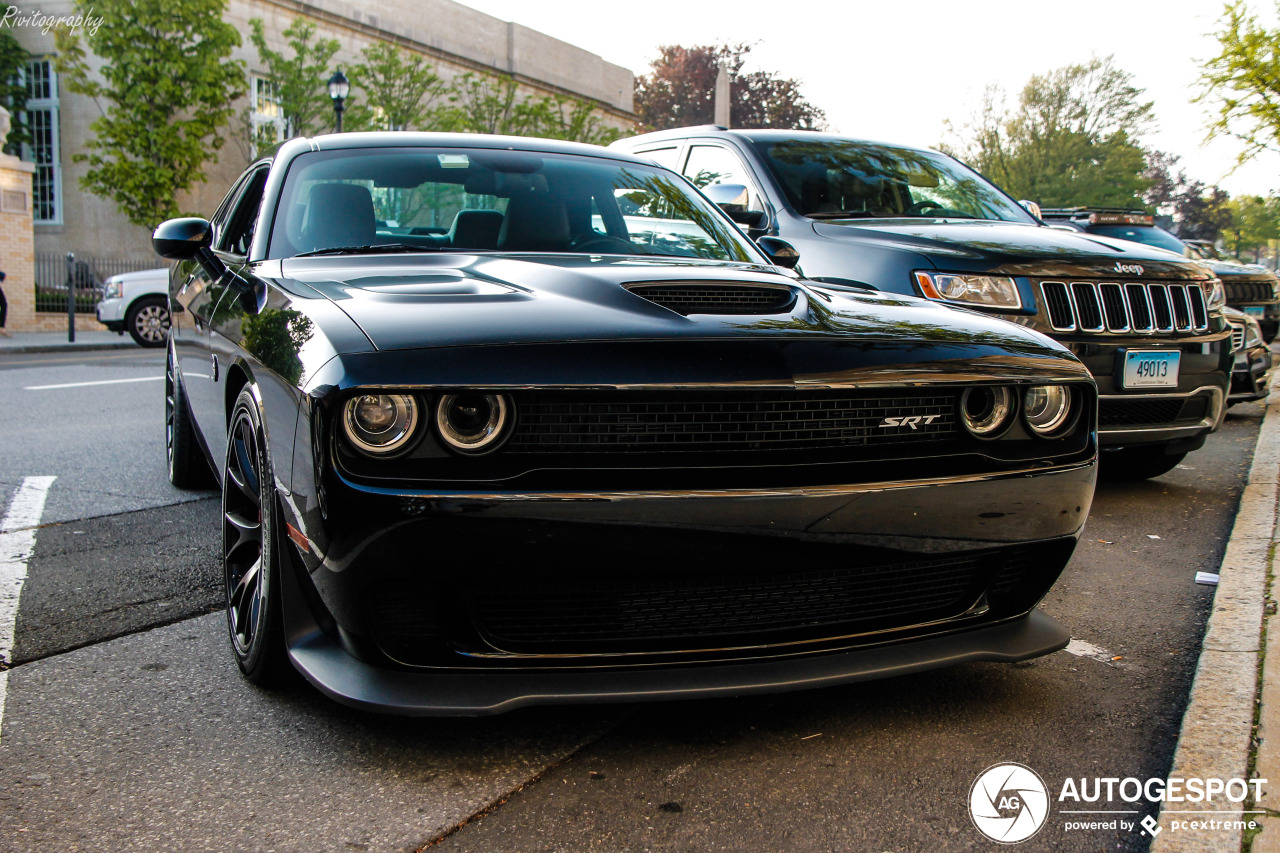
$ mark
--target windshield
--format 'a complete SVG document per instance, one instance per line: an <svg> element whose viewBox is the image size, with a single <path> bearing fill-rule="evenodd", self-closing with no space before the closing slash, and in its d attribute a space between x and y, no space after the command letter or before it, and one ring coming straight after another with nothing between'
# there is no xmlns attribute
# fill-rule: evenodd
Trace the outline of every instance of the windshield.
<svg viewBox="0 0 1280 853"><path fill-rule="evenodd" d="M1090 233L1111 238L1135 242L1168 250L1183 255L1187 254L1187 248L1177 237L1157 226L1118 225L1097 225L1089 227Z"/></svg>
<svg viewBox="0 0 1280 853"><path fill-rule="evenodd" d="M285 258L308 253L379 251L486 251L653 255L767 263L719 210L697 195L682 179L660 168L602 158L505 150L448 148L365 148L301 154L290 166L271 234L267 258Z"/></svg>
<svg viewBox="0 0 1280 853"><path fill-rule="evenodd" d="M923 217L1006 221L1034 224L1034 218L985 179L953 159L934 152L900 148L857 141L828 139L754 143L757 149L797 212L815 218Z"/></svg>

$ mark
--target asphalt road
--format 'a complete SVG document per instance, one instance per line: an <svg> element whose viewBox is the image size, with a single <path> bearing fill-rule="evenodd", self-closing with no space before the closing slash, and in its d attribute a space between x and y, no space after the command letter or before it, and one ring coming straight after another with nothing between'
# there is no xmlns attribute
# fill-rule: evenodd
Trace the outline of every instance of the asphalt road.
<svg viewBox="0 0 1280 853"><path fill-rule="evenodd" d="M650 850L891 851L993 849L973 828L964 803L976 774L995 762L1021 761L1049 780L1086 776L1158 776L1168 769L1213 590L1193 583L1195 571L1217 569L1261 420L1260 406L1234 407L1224 429L1179 469L1153 482L1101 486L1081 547L1044 606L1088 645L1016 666L982 664L841 688L752 699L525 711L483 720L399 720L354 712L329 703L303 684L268 694L240 680L230 659L218 606L217 505L212 494L174 491L164 479L160 355L142 352L0 358L0 517L25 477L54 475L23 588L0 737L0 850L281 851L416 850L442 837L440 850L508 851ZM1067 832L1052 821L1024 850L1145 849L1147 838L1134 832Z"/></svg>

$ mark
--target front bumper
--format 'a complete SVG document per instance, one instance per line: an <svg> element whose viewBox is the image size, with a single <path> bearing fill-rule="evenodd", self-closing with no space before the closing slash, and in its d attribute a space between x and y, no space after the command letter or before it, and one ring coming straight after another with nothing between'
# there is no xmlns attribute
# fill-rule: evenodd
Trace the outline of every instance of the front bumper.
<svg viewBox="0 0 1280 853"><path fill-rule="evenodd" d="M97 320L113 331L123 330L125 319L125 309L123 299L118 298L100 300L97 304L95 310Z"/></svg>
<svg viewBox="0 0 1280 853"><path fill-rule="evenodd" d="M822 686L910 672L972 660L1019 660L1053 651L1067 643L1067 632L1033 608L1064 568L1090 507L1097 465L1092 456L1079 463L944 480L739 492L547 494L372 494L343 482L335 485L331 513L342 522L316 528L324 542L292 540L297 571L286 573L286 632L294 665L323 692L346 704L409 714L486 714L542 703L692 698ZM864 600L850 597L849 621L796 625L767 634L738 626L724 634L698 633L709 620L733 617L706 592L729 571L751 594L729 586L732 609L763 589L762 619L791 606L792 579L818 607L855 587L894 590L929 584L933 566L982 554L1004 567L1018 550L1036 555L1014 586L979 567L947 606L860 622ZM647 635L641 640L563 642L570 624L544 618L555 638L513 645L497 637L481 613L478 594L497 590L559 606L572 619L597 600L582 591L615 583L624 591L608 599L643 627L686 607L694 629L690 636ZM833 579L812 577L829 566ZM459 551L475 557L458 564Z"/></svg>
<svg viewBox="0 0 1280 853"><path fill-rule="evenodd" d="M1269 348L1259 345L1236 354L1228 403L1250 402L1264 398L1269 394L1274 370L1274 358Z"/></svg>
<svg viewBox="0 0 1280 853"><path fill-rule="evenodd" d="M1195 445L1220 425L1225 411L1232 357L1229 330L1213 335L1175 341L1166 338L1126 339L1122 341L1062 340L1093 373L1099 392L1099 444L1105 447L1179 443ZM1159 391L1123 388L1120 379L1124 354L1130 349L1181 351L1178 387Z"/></svg>

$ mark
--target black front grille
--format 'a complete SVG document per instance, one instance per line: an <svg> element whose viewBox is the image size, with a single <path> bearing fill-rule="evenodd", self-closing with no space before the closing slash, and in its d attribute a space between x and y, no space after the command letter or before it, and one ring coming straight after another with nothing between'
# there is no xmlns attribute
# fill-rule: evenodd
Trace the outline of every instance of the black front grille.
<svg viewBox="0 0 1280 853"><path fill-rule="evenodd" d="M1210 400L1202 396L1190 398L1120 400L1104 398L1100 400L1099 427L1142 426L1165 424L1195 423L1206 417Z"/></svg>
<svg viewBox="0 0 1280 853"><path fill-rule="evenodd" d="M1227 302L1233 304L1260 302L1272 302L1276 300L1273 284L1269 281L1234 281L1224 280L1224 286Z"/></svg>
<svg viewBox="0 0 1280 853"><path fill-rule="evenodd" d="M767 572L605 579L564 583L533 582L474 585L464 592L478 632L499 649L530 653L625 647L649 650L707 648L739 638L764 643L781 636L820 637L890 627L902 627L959 615L976 603L984 590L998 577L1004 594L1024 581L1025 567L1018 566L1007 579L1002 572L1019 552L1014 550L796 571L782 564Z"/></svg>
<svg viewBox="0 0 1280 853"><path fill-rule="evenodd" d="M599 453L671 451L707 452L757 450L824 449L941 441L957 437L957 392L866 391L837 390L833 391L691 392L548 392L519 396L517 424L504 453ZM884 425L893 418L897 425Z"/></svg>
<svg viewBox="0 0 1280 853"><path fill-rule="evenodd" d="M1041 281L1040 287L1050 326L1059 331L1102 332L1122 333L1131 331L1150 332L1177 332L1206 331L1208 327L1208 313L1203 290L1199 284L1127 283L1077 281L1068 283L1063 281Z"/></svg>
<svg viewBox="0 0 1280 853"><path fill-rule="evenodd" d="M1244 349L1244 344L1246 336L1246 332L1243 326L1232 323L1230 323L1232 346L1233 351L1238 351Z"/></svg>
<svg viewBox="0 0 1280 853"><path fill-rule="evenodd" d="M795 292L789 288L781 287L710 283L671 283L663 284L628 285L627 289L637 295L684 315L699 314L763 315L784 313L790 310L796 300Z"/></svg>

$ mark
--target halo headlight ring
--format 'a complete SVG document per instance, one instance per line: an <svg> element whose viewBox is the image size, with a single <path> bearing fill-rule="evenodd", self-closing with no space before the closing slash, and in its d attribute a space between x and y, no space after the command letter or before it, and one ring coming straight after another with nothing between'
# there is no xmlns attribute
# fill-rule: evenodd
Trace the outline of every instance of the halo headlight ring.
<svg viewBox="0 0 1280 853"><path fill-rule="evenodd" d="M510 433L516 408L506 395L464 391L441 395L435 407L435 426L441 440L451 451L468 455L480 455L495 451L503 444Z"/></svg>
<svg viewBox="0 0 1280 853"><path fill-rule="evenodd" d="M341 420L344 435L354 448L368 455L382 457L393 455L405 449L415 436L419 422L419 407L414 397L406 394L362 394L348 400L343 406Z"/></svg>
<svg viewBox="0 0 1280 853"><path fill-rule="evenodd" d="M1070 431L1074 425L1079 414L1080 407L1076 404L1077 395L1072 387L1065 385L1037 385L1026 389L1022 398L1023 421L1031 434L1041 438L1056 438Z"/></svg>
<svg viewBox="0 0 1280 853"><path fill-rule="evenodd" d="M960 397L959 410L959 419L969 434L979 439L988 440L998 438L1005 432L1013 421L1013 417L1016 407L1016 398L1009 388L1002 386L974 386L966 389Z"/></svg>

